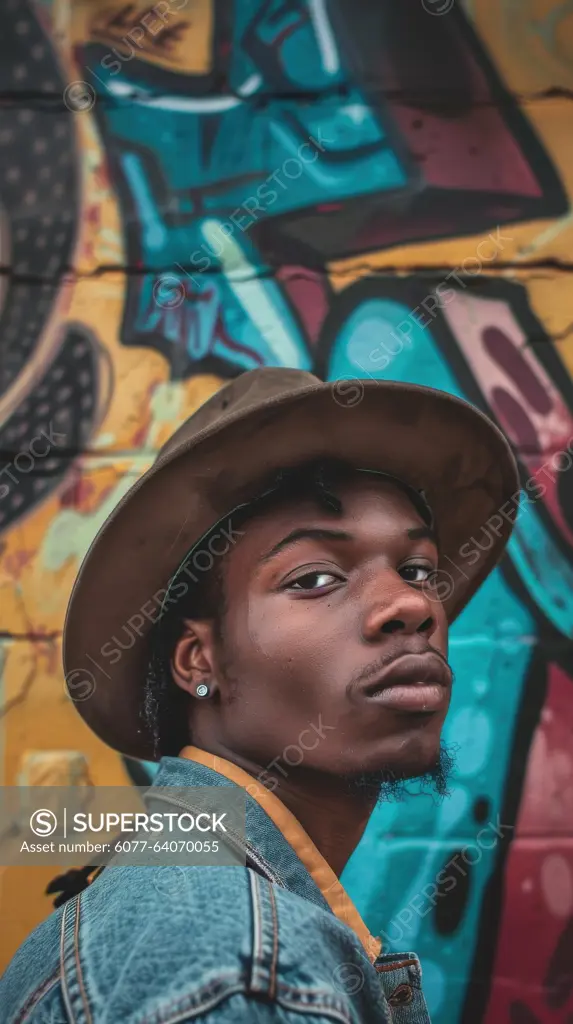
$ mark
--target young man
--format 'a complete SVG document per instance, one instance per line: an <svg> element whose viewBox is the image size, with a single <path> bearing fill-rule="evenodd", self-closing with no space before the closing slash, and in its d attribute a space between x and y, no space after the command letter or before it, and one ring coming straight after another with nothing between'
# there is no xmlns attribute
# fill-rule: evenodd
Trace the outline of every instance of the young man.
<svg viewBox="0 0 573 1024"><path fill-rule="evenodd" d="M65 627L64 656L68 684L82 672L94 682L92 696L76 705L83 718L109 745L135 758L162 760L153 789L163 786L238 786L247 791L245 865L180 868L179 885L168 892L152 867L108 867L38 928L19 951L0 984L5 1021L140 1022L250 1023L428 1022L417 956L382 952L337 880L381 794L407 779L424 777L445 793L448 759L439 741L453 683L447 657L447 629L500 557L509 537L519 487L515 463L502 433L476 409L449 395L421 387L364 380L362 401L348 409L338 405L336 389L299 370L265 369L241 375L202 406L169 441L152 469L135 485L101 530L85 560L73 592ZM459 553L470 537L487 525L493 544L470 562Z"/></svg>

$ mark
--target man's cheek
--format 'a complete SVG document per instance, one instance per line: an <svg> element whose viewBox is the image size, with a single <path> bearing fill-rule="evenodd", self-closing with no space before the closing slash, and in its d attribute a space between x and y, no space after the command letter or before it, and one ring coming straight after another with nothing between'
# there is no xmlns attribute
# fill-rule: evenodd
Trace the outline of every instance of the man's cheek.
<svg viewBox="0 0 573 1024"><path fill-rule="evenodd" d="M240 610L237 621L238 630L246 639L246 645L254 647L264 656L275 658L280 665L287 665L293 662L295 654L310 658L316 634L312 627L312 620L309 616L305 601L275 600L274 594L270 601L266 594L263 599L257 596L249 599L243 605L245 616L244 621Z"/></svg>

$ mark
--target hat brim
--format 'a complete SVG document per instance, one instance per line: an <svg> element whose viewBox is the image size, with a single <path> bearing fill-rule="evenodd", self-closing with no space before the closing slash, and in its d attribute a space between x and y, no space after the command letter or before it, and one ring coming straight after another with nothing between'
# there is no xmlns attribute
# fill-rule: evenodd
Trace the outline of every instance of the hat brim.
<svg viewBox="0 0 573 1024"><path fill-rule="evenodd" d="M258 407L232 413L223 421L172 447L133 486L106 521L88 551L72 591L64 629L63 656L68 692L84 720L102 740L125 755L146 760L154 760L152 740L142 714L142 694L149 654L149 638L157 597L198 538L249 494L248 489L276 467L294 465L315 457L338 457L360 467L383 470L424 491L435 517L440 543L440 571L444 606L450 622L454 620L498 561L512 532L512 505L520 488L516 464L505 436L483 413L459 398L433 389L389 381L359 381L361 400L346 408L334 399L336 384L324 383L263 401ZM472 537L481 537L486 527L486 550L471 545Z"/></svg>

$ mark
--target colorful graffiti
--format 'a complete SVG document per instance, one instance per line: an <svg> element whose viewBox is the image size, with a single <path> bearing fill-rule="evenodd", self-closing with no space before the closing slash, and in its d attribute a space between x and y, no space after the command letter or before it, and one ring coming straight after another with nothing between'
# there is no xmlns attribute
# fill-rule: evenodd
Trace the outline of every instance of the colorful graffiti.
<svg viewBox="0 0 573 1024"><path fill-rule="evenodd" d="M507 433L519 459L526 494L535 480L537 498L524 506L506 558L469 606L453 630L452 658L457 680L446 738L460 749L451 798L438 807L425 796L377 809L343 879L370 927L391 948L415 948L422 958L428 1003L436 1024L565 1024L573 1019L573 701L573 471L573 439L572 160L573 6L561 0L399 0L357 4L348 0L169 0L158 3L82 0L5 0L2 10L0 148L0 454L1 598L0 781L84 780L98 784L147 779L152 766L123 762L82 727L64 691L59 655L65 603L82 557L99 525L173 430L224 380L256 365L291 365L349 381L337 396L351 431L356 377L386 377L423 383L462 395L489 413ZM8 869L0 877L4 930L0 955L4 961L50 905L42 894L45 874Z"/></svg>

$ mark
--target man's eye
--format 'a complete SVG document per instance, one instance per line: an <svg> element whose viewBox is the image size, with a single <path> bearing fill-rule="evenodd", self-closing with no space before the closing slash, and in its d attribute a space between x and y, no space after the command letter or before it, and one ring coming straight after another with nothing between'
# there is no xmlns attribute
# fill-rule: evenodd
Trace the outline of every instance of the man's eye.
<svg viewBox="0 0 573 1024"><path fill-rule="evenodd" d="M326 586L330 586L334 582L338 582L340 578L332 573L328 573L323 571L314 571L306 573L287 584L289 589L310 590L316 590Z"/></svg>
<svg viewBox="0 0 573 1024"><path fill-rule="evenodd" d="M399 571L402 578L408 582L421 583L427 581L434 572L434 569L426 565L420 564L411 564L402 567Z"/></svg>

